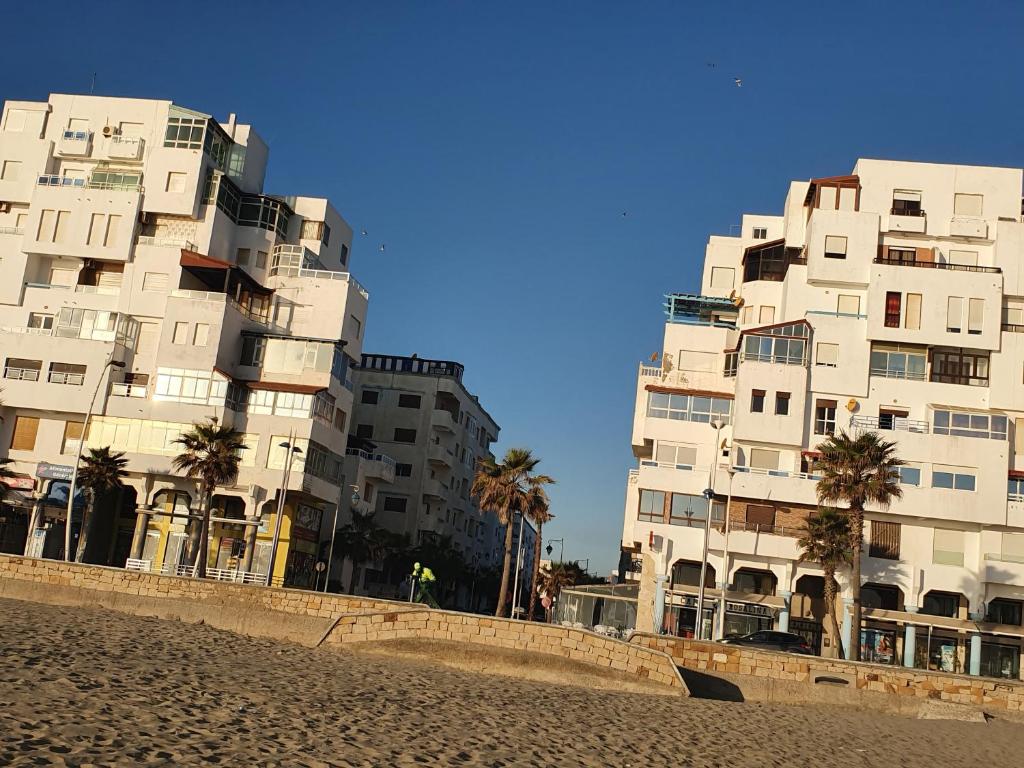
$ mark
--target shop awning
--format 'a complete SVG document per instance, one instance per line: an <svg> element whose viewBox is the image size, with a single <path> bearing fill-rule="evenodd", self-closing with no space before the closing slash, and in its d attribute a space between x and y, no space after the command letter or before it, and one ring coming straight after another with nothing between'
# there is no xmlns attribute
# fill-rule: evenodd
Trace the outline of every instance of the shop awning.
<svg viewBox="0 0 1024 768"><path fill-rule="evenodd" d="M649 392L668 394L677 394L701 397L712 397L733 400L735 396L733 393L699 390L670 387L652 384L645 385L645 390Z"/></svg>
<svg viewBox="0 0 1024 768"><path fill-rule="evenodd" d="M186 249L181 249L180 265L211 288L215 290L233 293L230 289L235 283L240 283L251 292L256 294L271 295L275 291L262 285L245 270L229 262ZM230 285L225 278L225 273L230 274Z"/></svg>
<svg viewBox="0 0 1024 768"><path fill-rule="evenodd" d="M294 384L262 381L245 381L244 384L253 390L261 390L302 394L315 394L319 392L324 391L326 387L315 385Z"/></svg>

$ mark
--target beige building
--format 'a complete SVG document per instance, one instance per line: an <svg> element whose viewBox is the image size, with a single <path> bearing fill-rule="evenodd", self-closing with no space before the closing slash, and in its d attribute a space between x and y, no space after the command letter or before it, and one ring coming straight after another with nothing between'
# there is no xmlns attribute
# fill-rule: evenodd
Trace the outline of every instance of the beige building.
<svg viewBox="0 0 1024 768"><path fill-rule="evenodd" d="M862 657L907 666L1017 678L1021 670L1024 594L1024 230L1021 213L1022 170L860 159L851 175L792 182L781 215L747 215L736 237L712 236L707 245L700 293L667 296L664 343L656 361L639 367L632 444L639 464L629 472L623 533L624 569L641 582L638 623L676 634L693 635L708 504L703 491L714 488L703 636L781 628L802 633L816 649L821 644L822 576L817 564L800 562L797 539L815 502L817 445L834 431L880 431L907 464L900 472L904 498L886 509L869 509L863 564L865 623L861 633ZM850 587L844 583L840 610L845 638L856 638L848 614Z"/></svg>
<svg viewBox="0 0 1024 768"><path fill-rule="evenodd" d="M226 122L167 101L54 94L45 102L6 102L0 123L0 352L3 406L0 448L12 461L14 494L0 524L2 547L50 557L62 556L68 479L95 392L94 415L85 439L90 447L109 445L128 454L130 482L86 557L93 562L174 572L181 567L187 517L197 504L195 485L173 472L174 440L193 423L213 416L243 432L248 446L236 484L217 491L210 563L224 577L261 580L267 572L278 490L282 485L288 435L297 449L287 486L282 548L274 576L293 584L308 584L344 484L342 472L352 405L351 369L360 356L368 294L348 272L352 230L325 198L278 196L263 192L269 149L252 128L229 116Z"/></svg>

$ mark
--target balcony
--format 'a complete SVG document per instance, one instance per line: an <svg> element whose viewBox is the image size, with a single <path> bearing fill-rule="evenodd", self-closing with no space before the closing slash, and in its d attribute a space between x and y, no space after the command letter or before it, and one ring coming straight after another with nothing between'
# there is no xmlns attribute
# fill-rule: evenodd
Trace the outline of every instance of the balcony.
<svg viewBox="0 0 1024 768"><path fill-rule="evenodd" d="M395 478L395 470L396 464L395 460L383 453L366 451L355 448L348 448L345 455L357 457L361 466L361 471L366 477L379 479L385 483L392 483Z"/></svg>
<svg viewBox="0 0 1024 768"><path fill-rule="evenodd" d="M64 187L85 188L87 181L83 178L68 177L50 174L37 176L37 186L50 187Z"/></svg>
<svg viewBox="0 0 1024 768"><path fill-rule="evenodd" d="M851 427L855 429L874 431L902 431L928 435L930 426L927 421L913 420L908 418L891 416L852 416L851 421Z"/></svg>
<svg viewBox="0 0 1024 768"><path fill-rule="evenodd" d="M63 132L57 144L57 151L60 155L72 157L85 157L89 156L92 142L92 133L88 131L77 131L67 130Z"/></svg>
<svg viewBox="0 0 1024 768"><path fill-rule="evenodd" d="M669 323L714 327L736 330L737 305L731 300L726 298L701 296L686 294L671 294L666 297L665 312Z"/></svg>
<svg viewBox="0 0 1024 768"><path fill-rule="evenodd" d="M84 382L85 376L84 372L56 371L51 370L48 375L48 382L52 384L75 386L82 386Z"/></svg>
<svg viewBox="0 0 1024 768"><path fill-rule="evenodd" d="M431 416L431 426L439 430L447 432L454 433L456 428L456 419L451 412L445 409L435 408Z"/></svg>
<svg viewBox="0 0 1024 768"><path fill-rule="evenodd" d="M422 492L425 497L436 499L444 500L448 498L449 492L449 487L437 479L429 478L424 479Z"/></svg>
<svg viewBox="0 0 1024 768"><path fill-rule="evenodd" d="M139 236L136 240L136 245L142 245L158 247L163 247L193 251L197 251L197 246L192 242L185 239L167 238L161 238L149 236Z"/></svg>
<svg viewBox="0 0 1024 768"><path fill-rule="evenodd" d="M924 233L926 230L926 212L922 209L896 208L892 208L890 212L888 230L892 231L918 233Z"/></svg>
<svg viewBox="0 0 1024 768"><path fill-rule="evenodd" d="M326 269L325 267L308 248L300 245L280 244L273 247L269 277L295 277L325 280L335 280L349 283L366 299L370 298L366 289L347 272Z"/></svg>
<svg viewBox="0 0 1024 768"><path fill-rule="evenodd" d="M786 502L812 505L817 503L816 486L820 476L815 474L784 470L772 470L754 467L736 466L731 488L733 496L760 499L771 499L778 503ZM729 491L726 471L720 470L717 475L716 492L721 495Z"/></svg>
<svg viewBox="0 0 1024 768"><path fill-rule="evenodd" d="M1018 586L1024 586L1024 556L1005 553L985 553L984 558L984 580L988 582Z"/></svg>
<svg viewBox="0 0 1024 768"><path fill-rule="evenodd" d="M110 137L107 144L107 156L112 159L120 160L135 161L140 160L142 156L144 144L144 139L140 137L115 135Z"/></svg>
<svg viewBox="0 0 1024 768"><path fill-rule="evenodd" d="M35 382L39 380L40 368L26 368L8 366L4 368L4 379Z"/></svg>
<svg viewBox="0 0 1024 768"><path fill-rule="evenodd" d="M452 450L440 444L431 444L428 448L428 461L433 464L444 467L451 468L454 462L454 454Z"/></svg>
<svg viewBox="0 0 1024 768"><path fill-rule="evenodd" d="M111 397L119 397L145 399L148 394L147 386L140 384L118 383L116 382L111 384L110 393Z"/></svg>
<svg viewBox="0 0 1024 768"><path fill-rule="evenodd" d="M971 217L953 217L950 221L949 232L950 236L985 239L988 237L988 224L984 219Z"/></svg>
<svg viewBox="0 0 1024 768"><path fill-rule="evenodd" d="M875 258L873 263L901 267L912 267L964 272L995 274L1001 273L1001 269L997 267L992 267L944 262L933 261L903 260L880 258Z"/></svg>

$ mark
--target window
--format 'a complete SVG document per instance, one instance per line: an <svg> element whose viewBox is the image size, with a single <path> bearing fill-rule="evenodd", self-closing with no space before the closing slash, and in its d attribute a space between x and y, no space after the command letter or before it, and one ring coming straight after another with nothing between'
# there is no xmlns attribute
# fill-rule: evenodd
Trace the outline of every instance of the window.
<svg viewBox="0 0 1024 768"><path fill-rule="evenodd" d="M350 319L354 330L354 335L356 339L360 339L361 329L361 321L354 315L350 315Z"/></svg>
<svg viewBox="0 0 1024 768"><path fill-rule="evenodd" d="M767 227L753 227L753 239L767 239Z"/></svg>
<svg viewBox="0 0 1024 768"><path fill-rule="evenodd" d="M765 392L764 390L752 390L750 410L753 413L764 413Z"/></svg>
<svg viewBox="0 0 1024 768"><path fill-rule="evenodd" d="M371 439L373 438L374 428L372 424L358 424L356 430L356 438Z"/></svg>
<svg viewBox="0 0 1024 768"><path fill-rule="evenodd" d="M948 263L962 265L973 266L977 266L978 262L978 251L952 249L948 251Z"/></svg>
<svg viewBox="0 0 1024 768"><path fill-rule="evenodd" d="M251 259L251 249L247 248L238 248L236 252L236 264L240 266L248 266Z"/></svg>
<svg viewBox="0 0 1024 768"><path fill-rule="evenodd" d="M49 369L48 378L48 383L76 386L81 386L84 382L86 371L86 366L84 365L56 362L52 362Z"/></svg>
<svg viewBox="0 0 1024 768"><path fill-rule="evenodd" d="M775 415L789 415L789 407L791 394L787 392L776 392L775 409Z"/></svg>
<svg viewBox="0 0 1024 768"><path fill-rule="evenodd" d="M68 421L65 425L62 443L62 454L75 454L79 451L84 423Z"/></svg>
<svg viewBox="0 0 1024 768"><path fill-rule="evenodd" d="M732 400L723 398L678 394L649 392L647 415L651 417L705 423L709 423L714 419L721 419L726 423L731 423Z"/></svg>
<svg viewBox="0 0 1024 768"><path fill-rule="evenodd" d="M330 228L323 221L303 220L300 232L300 239L306 239L318 241L325 245L329 244Z"/></svg>
<svg viewBox="0 0 1024 768"><path fill-rule="evenodd" d="M160 401L180 402L203 405L225 405L229 381L226 378L210 370L199 370L172 368L157 368L156 390L152 399Z"/></svg>
<svg viewBox="0 0 1024 768"><path fill-rule="evenodd" d="M10 449L13 450L34 450L39 424L39 418L23 416L16 416Z"/></svg>
<svg viewBox="0 0 1024 768"><path fill-rule="evenodd" d="M273 415L303 418L308 418L312 415L313 394L285 392L275 392Z"/></svg>
<svg viewBox="0 0 1024 768"><path fill-rule="evenodd" d="M164 147L173 148L202 149L203 145L204 131L207 122L207 118L191 117L172 117L168 119L164 142Z"/></svg>
<svg viewBox="0 0 1024 768"><path fill-rule="evenodd" d="M168 287L168 273L145 272L143 276L143 281L142 290L146 292L166 292Z"/></svg>
<svg viewBox="0 0 1024 768"><path fill-rule="evenodd" d="M906 303L904 321L904 328L912 330L920 330L922 294L908 293Z"/></svg>
<svg viewBox="0 0 1024 768"><path fill-rule="evenodd" d="M975 335L981 335L983 328L984 306L984 299L978 298L970 298L968 302L968 334Z"/></svg>
<svg viewBox="0 0 1024 768"><path fill-rule="evenodd" d="M1018 626L1022 626L1022 609L1024 605L1021 601L997 598L988 602L987 610L986 621L999 624ZM1004 538L1008 535L1012 534L1004 534Z"/></svg>
<svg viewBox="0 0 1024 768"><path fill-rule="evenodd" d="M742 308L740 314L740 324L749 324L752 322L753 310L753 306L747 305Z"/></svg>
<svg viewBox="0 0 1024 768"><path fill-rule="evenodd" d="M837 402L834 400L816 400L814 433L821 435L834 435L836 427L836 416Z"/></svg>
<svg viewBox="0 0 1024 768"><path fill-rule="evenodd" d="M371 390L367 389L362 391L361 396L361 404L374 405L378 404L379 400L380 392L376 390Z"/></svg>
<svg viewBox="0 0 1024 768"><path fill-rule="evenodd" d="M935 410L933 414L933 433L936 434L999 440L1007 440L1007 433L1008 419L1004 415L954 411L948 410Z"/></svg>
<svg viewBox="0 0 1024 768"><path fill-rule="evenodd" d="M416 409L420 408L421 402L421 396L417 394L399 394L398 403L398 407L403 408L411 408Z"/></svg>
<svg viewBox="0 0 1024 768"><path fill-rule="evenodd" d="M193 342L194 346L207 346L210 326L204 323L196 323L193 335Z"/></svg>
<svg viewBox="0 0 1024 768"><path fill-rule="evenodd" d="M804 361L805 346L806 342L803 338L789 338L770 335L761 335L751 334L744 337L743 360L750 360L795 365L802 365Z"/></svg>
<svg viewBox="0 0 1024 768"><path fill-rule="evenodd" d="M963 305L963 297L949 296L947 302L947 314L946 331L952 333L957 333L961 332L962 325Z"/></svg>
<svg viewBox="0 0 1024 768"><path fill-rule="evenodd" d="M349 246L342 242L340 250L340 263L342 266L346 266L349 253Z"/></svg>
<svg viewBox="0 0 1024 768"><path fill-rule="evenodd" d="M935 464L932 470L932 488L968 491L975 491L976 470L968 467L957 467Z"/></svg>
<svg viewBox="0 0 1024 768"><path fill-rule="evenodd" d="M860 297L856 295L839 294L837 298L837 313L839 314L859 317L860 313Z"/></svg>
<svg viewBox="0 0 1024 768"><path fill-rule="evenodd" d="M936 348L932 354L931 381L972 386L988 386L989 380L989 352L956 349Z"/></svg>
<svg viewBox="0 0 1024 768"><path fill-rule="evenodd" d="M904 248L892 246L884 246L882 254L881 261L890 263L914 265L917 260L917 250L914 248Z"/></svg>
<svg viewBox="0 0 1024 768"><path fill-rule="evenodd" d="M923 216L924 212L921 207L921 195L920 191L906 190L894 190L892 207L891 212L893 215L914 216Z"/></svg>
<svg viewBox="0 0 1024 768"><path fill-rule="evenodd" d="M759 308L759 324L770 324L774 322L775 312L775 306L766 305Z"/></svg>
<svg viewBox="0 0 1024 768"><path fill-rule="evenodd" d="M184 345L188 343L188 322L175 322L173 329L172 339L172 343L176 345Z"/></svg>
<svg viewBox="0 0 1024 768"><path fill-rule="evenodd" d="M408 499L404 497L390 496L384 496L382 506L383 511L387 512L406 513Z"/></svg>
<svg viewBox="0 0 1024 768"><path fill-rule="evenodd" d="M663 491L658 491L642 489L640 493L638 516L639 521L661 523L665 523L665 507L666 493Z"/></svg>
<svg viewBox="0 0 1024 768"><path fill-rule="evenodd" d="M54 323L54 315L50 314L31 312L28 319L28 328L44 330L52 330Z"/></svg>
<svg viewBox="0 0 1024 768"><path fill-rule="evenodd" d="M779 468L780 452L776 450L756 448L752 448L748 450L748 466L752 468L761 469L772 471L777 471Z"/></svg>
<svg viewBox="0 0 1024 768"><path fill-rule="evenodd" d="M417 432L415 429L403 428L394 428L394 442L407 443L415 443L416 441Z"/></svg>
<svg viewBox="0 0 1024 768"><path fill-rule="evenodd" d="M838 363L838 357L839 345L835 343L818 342L816 345L816 365L827 367L837 367Z"/></svg>
<svg viewBox="0 0 1024 768"><path fill-rule="evenodd" d="M963 566L964 562L964 532L959 530L952 530L937 528L934 530L933 547L933 562L937 564ZM940 616L949 614L936 614Z"/></svg>
<svg viewBox="0 0 1024 768"><path fill-rule="evenodd" d="M184 193L185 191L187 174L179 172L168 172L167 177L165 191L169 193Z"/></svg>
<svg viewBox="0 0 1024 768"><path fill-rule="evenodd" d="M711 287L716 289L725 290L733 289L735 277L735 272L734 268L713 266L711 272Z"/></svg>
<svg viewBox="0 0 1024 768"><path fill-rule="evenodd" d="M774 530L776 518L776 511L773 506L767 505L747 504L745 510L745 519L747 530L758 531L763 530L769 532Z"/></svg>
<svg viewBox="0 0 1024 768"><path fill-rule="evenodd" d="M888 378L906 379L923 381L926 377L927 352L925 348L909 345L879 345L872 346L870 362L870 375Z"/></svg>
<svg viewBox="0 0 1024 768"><path fill-rule="evenodd" d="M89 228L87 234L87 245L94 246L100 245L102 234L104 230L104 223L105 217L103 214L93 213L90 218Z"/></svg>
<svg viewBox="0 0 1024 768"><path fill-rule="evenodd" d="M954 216L977 217L981 217L983 208L983 195L975 194L956 193L954 196Z"/></svg>
<svg viewBox="0 0 1024 768"><path fill-rule="evenodd" d="M677 493L671 493L669 524L676 525L692 526L695 520L703 524L707 519L708 511L708 500L702 495L696 495ZM712 512L712 522L724 519L724 502L715 502Z"/></svg>
<svg viewBox="0 0 1024 768"><path fill-rule="evenodd" d="M257 251L255 265L257 268L264 269L266 268L267 258L267 252L263 251Z"/></svg>
<svg viewBox="0 0 1024 768"><path fill-rule="evenodd" d="M4 378L13 380L38 381L43 361L8 357L5 363L4 372Z"/></svg>
<svg viewBox="0 0 1024 768"><path fill-rule="evenodd" d="M827 235L825 238L825 258L838 259L845 259L847 254L847 238L844 236L837 236Z"/></svg>
<svg viewBox="0 0 1024 768"><path fill-rule="evenodd" d="M658 441L655 456L656 464L672 466L676 468L691 469L696 464L697 454L697 446L690 444L678 444Z"/></svg>
<svg viewBox="0 0 1024 768"><path fill-rule="evenodd" d="M734 377L737 375L738 353L734 352L726 352L724 355L724 362L723 377Z"/></svg>
<svg viewBox="0 0 1024 768"><path fill-rule="evenodd" d="M900 484L915 487L920 487L921 483L921 468L915 465L907 464L897 468L897 472Z"/></svg>
<svg viewBox="0 0 1024 768"><path fill-rule="evenodd" d="M900 523L877 521L871 520L870 525L870 538L869 556L878 558L898 560L900 555L900 543L901 527Z"/></svg>
<svg viewBox="0 0 1024 768"><path fill-rule="evenodd" d="M396 463L395 468L395 473L396 477L410 477L412 473L412 464L406 463Z"/></svg>
<svg viewBox="0 0 1024 768"><path fill-rule="evenodd" d="M0 180L7 181L16 181L20 178L21 165L22 165L21 161L7 160L4 161L0 170Z"/></svg>
<svg viewBox="0 0 1024 768"><path fill-rule="evenodd" d="M898 292L886 292L886 298L884 322L884 326L890 328L900 328L902 294Z"/></svg>

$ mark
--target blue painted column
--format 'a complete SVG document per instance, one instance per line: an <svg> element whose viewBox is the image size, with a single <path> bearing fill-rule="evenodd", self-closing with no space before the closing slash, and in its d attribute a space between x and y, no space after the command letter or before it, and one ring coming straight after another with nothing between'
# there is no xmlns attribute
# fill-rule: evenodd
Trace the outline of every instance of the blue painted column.
<svg viewBox="0 0 1024 768"><path fill-rule="evenodd" d="M976 632L970 636L970 644L969 649L970 653L969 660L969 674L973 676L979 676L981 673L981 653L982 639L980 633Z"/></svg>
<svg viewBox="0 0 1024 768"><path fill-rule="evenodd" d="M903 655L903 665L912 669L915 665L916 643L916 626L907 622L905 625L905 631ZM917 606L905 605L904 610L908 613L916 613L918 610Z"/></svg>
<svg viewBox="0 0 1024 768"><path fill-rule="evenodd" d="M843 617L842 630L844 655L847 660L852 659L852 648L851 644L852 626L852 609L853 601L849 598L843 598Z"/></svg>
<svg viewBox="0 0 1024 768"><path fill-rule="evenodd" d="M784 632L789 632L789 625L792 591L780 591L779 594L783 600L783 604L779 614L779 631Z"/></svg>
<svg viewBox="0 0 1024 768"><path fill-rule="evenodd" d="M666 598L665 585L668 579L668 575L656 575L656 582L655 599L653 615L653 630L655 634L663 634Z"/></svg>

